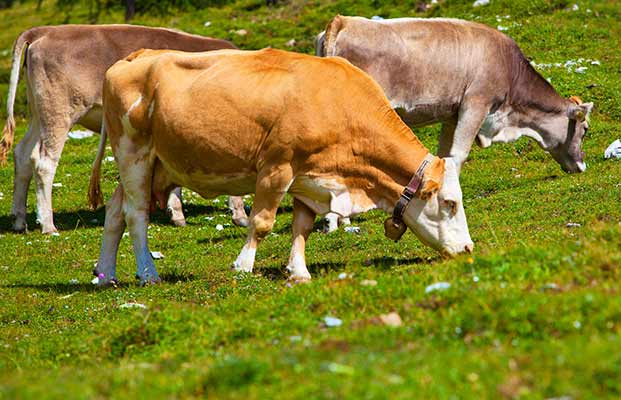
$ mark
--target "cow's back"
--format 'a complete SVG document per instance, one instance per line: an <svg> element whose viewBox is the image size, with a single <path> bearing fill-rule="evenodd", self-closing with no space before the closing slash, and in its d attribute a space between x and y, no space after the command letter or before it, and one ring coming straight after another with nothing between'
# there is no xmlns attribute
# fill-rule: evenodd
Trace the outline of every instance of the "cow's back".
<svg viewBox="0 0 621 400"><path fill-rule="evenodd" d="M501 92L509 89L513 56L517 48L513 41L501 33L484 25L456 19L430 19L408 18L374 21L358 17L346 17L336 16L326 30L324 50L327 56L336 55L344 57L367 72L378 81L395 107L415 109L421 119L437 120L455 113L455 105L460 103L465 92L474 85L494 84L497 91ZM338 32L331 28L334 23Z"/></svg>
<svg viewBox="0 0 621 400"><path fill-rule="evenodd" d="M322 157L324 168L331 168L344 162L335 152L345 144L351 147L351 132L389 121L400 125L400 121L391 109L381 88L367 75L342 58L326 59L268 49L250 52L229 50L193 54L172 52L164 54L148 51L128 61L120 61L107 72L104 97L106 118L110 118L109 110L112 106L115 124L127 113L132 127L151 135L158 157L173 171L183 171L187 177L198 168L203 176L225 174L235 171L255 171L266 159L295 160L300 168L305 168L304 163L313 163L313 157ZM326 158L325 148L331 155ZM179 179L182 184L190 183Z"/></svg>
<svg viewBox="0 0 621 400"><path fill-rule="evenodd" d="M101 103L101 88L105 71L114 63L140 48L165 49L177 49L187 51L207 51L224 48L236 48L229 42L185 33L163 28L155 28L127 25L62 25L58 26L33 28L31 35L33 40L28 51L29 61L35 71L35 79L46 79L54 85L62 84L66 86L66 91L71 92L76 101L81 101L89 105Z"/></svg>

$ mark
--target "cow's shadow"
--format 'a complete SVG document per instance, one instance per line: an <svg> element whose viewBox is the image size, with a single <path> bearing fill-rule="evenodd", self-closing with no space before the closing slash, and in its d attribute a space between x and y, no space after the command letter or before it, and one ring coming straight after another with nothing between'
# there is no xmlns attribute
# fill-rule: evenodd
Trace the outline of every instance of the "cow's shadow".
<svg viewBox="0 0 621 400"><path fill-rule="evenodd" d="M61 295L70 294L77 292L84 293L91 293L109 289L126 289L131 287L140 286L137 279L133 281L128 279L127 281L119 281L115 286L100 287L88 282L72 284L63 282L51 283L18 283L6 285L0 285L0 289L21 288L32 289L44 292L54 292ZM163 283L175 284L179 282L186 282L193 281L197 279L193 273L182 273L174 270L164 272L159 275ZM85 273L84 276L88 278L92 278L90 274Z"/></svg>
<svg viewBox="0 0 621 400"><path fill-rule="evenodd" d="M360 263L366 267L373 268L383 271L387 271L396 266L414 264L423 265L427 265L437 261L438 257L426 258L418 257L402 258L388 257L384 256L366 260ZM311 276L318 276L329 272L338 271L342 271L350 262L319 262L307 264L307 268ZM286 280L289 278L289 274L285 267L272 265L258 269L258 272L271 281Z"/></svg>
<svg viewBox="0 0 621 400"><path fill-rule="evenodd" d="M72 231L78 229L90 229L104 226L105 218L105 207L101 207L94 211L86 209L54 212L54 223L58 231ZM184 215L193 217L199 215L230 214L228 208L216 207L210 205L186 204L184 207ZM170 219L166 212L159 209L150 214L150 223L155 225L172 226ZM2 215L0 218L0 232L12 232L13 218L9 215ZM32 212L27 214L27 218L28 232L38 231L40 228L36 221L36 213ZM197 226L202 224L202 222L189 220L187 224L191 226Z"/></svg>

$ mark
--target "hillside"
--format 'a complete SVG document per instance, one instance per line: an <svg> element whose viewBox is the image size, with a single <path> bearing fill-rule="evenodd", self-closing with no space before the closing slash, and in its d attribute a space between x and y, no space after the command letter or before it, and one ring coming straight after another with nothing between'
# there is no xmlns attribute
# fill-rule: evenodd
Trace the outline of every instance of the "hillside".
<svg viewBox="0 0 621 400"><path fill-rule="evenodd" d="M28 199L28 235L12 233L10 219L14 160L0 170L0 399L51 398L354 398L508 398L612 399L621 397L621 170L621 161L604 160L603 152L610 143L621 136L621 4L614 0L491 0L488 5L473 8L473 0L441 1L427 8L422 1L290 0L268 8L262 0L241 0L219 7L174 12L167 16L137 15L132 23L167 27L230 40L242 49L279 48L313 54L313 39L335 14L385 17L455 17L478 21L500 29L515 39L535 67L564 96L577 95L596 104L584 146L588 168L584 174L568 175L535 143L524 138L515 143L473 150L461 176L465 207L475 247L475 254L445 261L409 233L397 244L383 237L384 214L376 210L352 219L360 234L339 231L329 235L311 234L306 252L313 281L306 285L289 285L284 269L290 249L291 199L284 200L273 232L258 249L255 274L238 276L228 269L243 245L246 230L231 226L225 197L206 200L187 190L185 194L188 227L175 229L161 212L154 215L149 233L150 247L166 256L155 261L164 283L140 288L134 280L134 257L129 238L122 239L117 270L122 283L117 288L97 289L90 284L103 230L104 210L87 211L86 200L88 177L99 137L67 141L56 177L54 191L55 220L60 236L44 236L37 230L33 184ZM0 120L4 123L12 43L20 32L36 25L89 22L86 5L59 12L55 1L25 1L0 11ZM23 82L17 95L18 140L27 129L26 97ZM104 163L103 188L106 199L113 192L118 174L113 162ZM413 130L430 149L436 150L439 126ZM99 14L98 23L122 23L122 8ZM395 328L383 324L379 315L397 312L403 323ZM449 289L426 292L430 284L450 282ZM327 327L326 316L340 319L341 326ZM123 308L137 302L147 308Z"/></svg>

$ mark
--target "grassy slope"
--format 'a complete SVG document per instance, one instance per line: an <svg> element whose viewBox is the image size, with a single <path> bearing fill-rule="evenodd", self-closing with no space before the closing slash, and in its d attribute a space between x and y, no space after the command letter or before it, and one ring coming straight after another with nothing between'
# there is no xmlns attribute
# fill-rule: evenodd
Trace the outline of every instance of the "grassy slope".
<svg viewBox="0 0 621 400"><path fill-rule="evenodd" d="M167 257L156 262L165 282L155 287L140 288L133 281L133 257L128 239L122 240L119 265L120 289L95 290L88 282L100 241L104 214L85 211L87 176L98 138L67 142L56 180L64 185L53 192L60 237L8 232L13 168L0 169L0 174L0 283L0 398L65 398L177 396L251 397L464 398L532 397L617 398L621 395L621 330L619 191L621 163L602 160L604 147L620 135L621 107L615 96L621 92L620 7L613 1L579 1L579 11L566 11L562 1L494 1L487 7L471 8L471 1L455 1L432 10L427 15L463 17L506 27L528 56L540 64L583 58L602 61L581 76L556 67L541 70L563 95L577 94L597 105L585 147L589 169L584 175L566 176L546 154L527 141L473 152L461 178L476 253L472 264L465 257L443 262L409 234L398 244L391 243L381 234L382 213L372 212L354 220L362 234L312 235L306 252L314 280L310 285L287 287L283 271L289 251L290 201L285 201L273 233L258 249L256 275L234 275L227 269L242 245L245 231L229 226L218 232L214 225L230 223L224 203L187 196L189 226L181 230L168 225L164 216L155 216L150 232L152 250L161 250ZM312 38L335 13L390 17L414 15L415 1L401 2L397 5L366 1L297 1L274 10L260 6L263 2L245 0L220 9L209 9L162 18L139 17L137 23L171 26L193 32L231 39L242 48L281 47L295 37L299 51L312 52ZM62 22L67 16L57 14L48 0L37 14L32 3L0 11L0 50L9 48L16 35L28 26ZM394 329L375 324L374 316L396 310L405 321L402 327ZM5 101L10 58L0 54L0 103ZM437 127L415 131L424 142L435 149ZM436 281L452 282L448 291L425 294L425 286ZM325 329L320 320L328 314L343 319L343 327ZM113 192L115 167L106 164L104 191ZM134 300L147 305L147 310L118 308L120 304ZM67 17L69 22L84 22L87 13L79 8ZM100 22L120 22L120 12L101 16ZM250 32L244 38L229 32L243 27ZM360 285L363 279L377 280L377 287ZM580 222L580 228L566 229L566 222ZM22 89L18 111L23 113L25 101Z"/></svg>

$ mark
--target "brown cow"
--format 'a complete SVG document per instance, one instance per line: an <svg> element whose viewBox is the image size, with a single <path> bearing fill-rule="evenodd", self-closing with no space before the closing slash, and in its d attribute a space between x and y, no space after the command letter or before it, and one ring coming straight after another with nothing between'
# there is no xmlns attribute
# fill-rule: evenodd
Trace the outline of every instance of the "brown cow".
<svg viewBox="0 0 621 400"><path fill-rule="evenodd" d="M430 19L404 18L375 21L359 17L336 16L318 37L316 49L318 55L343 57L370 74L384 90L392 105L407 123L415 127L442 121L442 127L438 155L454 157L459 169L467 158L475 138L483 148L495 142L509 142L524 136L532 138L568 172L580 172L586 169L581 148L582 140L588 128L588 117L593 103L584 104L576 97L565 99L534 69L513 40L500 32L482 24L456 19Z"/></svg>
<svg viewBox="0 0 621 400"><path fill-rule="evenodd" d="M442 252L453 254L472 250L456 168L452 159L433 157L395 113L379 86L367 75L342 58L322 58L270 49L249 52L228 50L205 53L146 51L117 63L107 71L103 91L105 124L120 173L120 183L107 205L103 241L95 273L100 285L115 280L118 245L127 224L131 233L137 265L137 275L143 283L157 282L159 278L147 246L147 224L151 198L162 199L170 188L177 185L188 187L204 196L255 194L246 243L233 266L237 271L252 271L258 242L271 231L279 203L287 191L294 197L292 250L287 268L293 279L310 279L305 261L304 248L316 214L335 212L344 217L379 207L394 215L386 222L387 236L397 240L408 225L424 243Z"/></svg>
<svg viewBox="0 0 621 400"><path fill-rule="evenodd" d="M0 147L0 163L5 163L8 152L12 146L15 126L13 107L19 76L22 54L27 48L26 61L27 89L30 113L30 123L28 131L14 151L15 173L12 214L14 218L14 230L26 231L26 206L28 187L34 171L36 187L37 217L43 233L56 232L52 209L52 184L61 153L69 131L74 124L78 123L94 131L99 131L101 126L101 90L105 71L114 63L140 48L175 49L190 51L205 51L236 47L228 41L193 35L168 29L126 25L64 25L37 27L23 32L14 43L11 76L7 104L8 117ZM185 223L180 200L181 190L177 189L167 202L174 223L181 226ZM234 222L243 224L246 217L241 199L235 199Z"/></svg>

